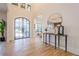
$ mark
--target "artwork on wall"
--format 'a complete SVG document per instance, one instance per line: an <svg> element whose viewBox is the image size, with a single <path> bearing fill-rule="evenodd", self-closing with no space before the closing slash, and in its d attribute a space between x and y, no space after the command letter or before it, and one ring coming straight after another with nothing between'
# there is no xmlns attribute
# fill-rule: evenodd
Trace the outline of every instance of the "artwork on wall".
<svg viewBox="0 0 79 59"><path fill-rule="evenodd" d="M63 35L64 35L64 26L60 25L58 28L58 34Z"/></svg>
<svg viewBox="0 0 79 59"><path fill-rule="evenodd" d="M12 3L12 5L19 6L20 8L27 9L27 11L29 11L30 13L31 9L31 4L22 3L18 4L20 3Z"/></svg>
<svg viewBox="0 0 79 59"><path fill-rule="evenodd" d="M14 5L18 6L18 3L12 3L12 5Z"/></svg>
<svg viewBox="0 0 79 59"><path fill-rule="evenodd" d="M26 4L25 3L21 3L21 8L25 8L24 9L26 8Z"/></svg>
<svg viewBox="0 0 79 59"><path fill-rule="evenodd" d="M27 10L30 11L31 11L31 5L29 4L27 4Z"/></svg>

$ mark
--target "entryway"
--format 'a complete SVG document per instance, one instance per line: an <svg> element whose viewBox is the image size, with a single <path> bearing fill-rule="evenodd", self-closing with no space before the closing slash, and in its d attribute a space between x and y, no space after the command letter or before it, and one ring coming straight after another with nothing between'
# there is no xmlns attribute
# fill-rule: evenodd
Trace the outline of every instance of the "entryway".
<svg viewBox="0 0 79 59"><path fill-rule="evenodd" d="M30 23L28 19L24 17L19 17L15 19L14 28L14 33L15 39L20 39L29 38L30 36Z"/></svg>

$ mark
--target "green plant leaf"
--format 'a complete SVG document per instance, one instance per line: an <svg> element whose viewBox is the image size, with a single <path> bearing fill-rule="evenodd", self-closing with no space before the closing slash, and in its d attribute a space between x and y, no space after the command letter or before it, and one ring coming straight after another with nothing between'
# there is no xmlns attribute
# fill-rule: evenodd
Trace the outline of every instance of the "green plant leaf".
<svg viewBox="0 0 79 59"><path fill-rule="evenodd" d="M5 21L1 20L0 21L0 32L4 32L5 25Z"/></svg>

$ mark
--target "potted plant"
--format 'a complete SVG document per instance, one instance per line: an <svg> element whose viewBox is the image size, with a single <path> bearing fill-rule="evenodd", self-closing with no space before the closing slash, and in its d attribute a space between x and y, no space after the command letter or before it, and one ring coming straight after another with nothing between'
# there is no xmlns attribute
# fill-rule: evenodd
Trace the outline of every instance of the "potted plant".
<svg viewBox="0 0 79 59"><path fill-rule="evenodd" d="M0 19L0 32L2 36L3 37L0 37L1 42L2 41L5 41L4 33L5 29L5 21L2 19Z"/></svg>

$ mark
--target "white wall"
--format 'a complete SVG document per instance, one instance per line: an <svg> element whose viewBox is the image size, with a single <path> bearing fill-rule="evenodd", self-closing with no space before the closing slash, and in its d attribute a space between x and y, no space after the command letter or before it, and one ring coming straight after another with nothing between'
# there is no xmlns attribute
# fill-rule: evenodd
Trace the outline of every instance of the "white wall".
<svg viewBox="0 0 79 59"><path fill-rule="evenodd" d="M36 4L36 7L34 4L34 6L36 9L35 10L37 14L39 14L43 15L43 25L44 23L43 28L44 28L45 28L47 24L46 23L47 18L48 20L48 16L52 14L53 13L58 13L62 14L63 18L63 24L65 28L65 34L69 35L68 36L68 51L69 51L75 54L79 55L79 4ZM64 37L63 39L61 37L61 47L64 48L64 39L63 41ZM52 39L51 44L53 40L53 38L50 38ZM43 30L44 30L44 29L43 29Z"/></svg>
<svg viewBox="0 0 79 59"><path fill-rule="evenodd" d="M27 10L20 7L20 3L19 6L11 5L13 4L8 4L7 19L7 42L14 40L14 22L15 18L20 17L24 17L28 18L28 19L30 22L30 33L31 35L30 36L32 37L32 15L29 11L28 13Z"/></svg>
<svg viewBox="0 0 79 59"><path fill-rule="evenodd" d="M34 22L34 17L40 15L42 15L43 19L42 17L42 21L44 25L43 26L43 31L45 27L46 29L47 25L46 27L47 23L47 21L46 21L48 18L50 14L54 13L58 13L62 14L63 18L63 24L65 27L65 32L68 36L68 51L69 51L78 55L79 55L79 4L33 4L32 8L33 12L30 13L25 11L25 10L22 9L16 6L8 5L7 21L7 41L14 40L14 18L18 17L22 16L20 17L25 16L23 17L28 17L31 23L30 27L31 25L30 29L31 27L31 36L33 36L34 32L34 27L33 24L34 26L33 22L34 24L33 20ZM61 40L62 44L61 42L61 47L64 47L63 42L64 44L64 40L62 38ZM51 44L53 40L53 38L50 38L52 39Z"/></svg>

